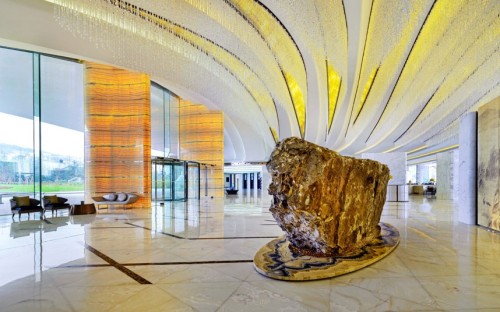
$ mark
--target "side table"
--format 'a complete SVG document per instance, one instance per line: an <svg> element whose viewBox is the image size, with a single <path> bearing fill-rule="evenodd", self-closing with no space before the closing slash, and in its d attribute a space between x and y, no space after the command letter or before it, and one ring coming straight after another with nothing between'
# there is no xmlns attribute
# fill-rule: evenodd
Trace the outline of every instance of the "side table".
<svg viewBox="0 0 500 312"><path fill-rule="evenodd" d="M72 208L70 212L71 215L79 215L90 214L94 214L96 213L96 209L94 203L88 204L84 204L86 203L82 204L75 204Z"/></svg>

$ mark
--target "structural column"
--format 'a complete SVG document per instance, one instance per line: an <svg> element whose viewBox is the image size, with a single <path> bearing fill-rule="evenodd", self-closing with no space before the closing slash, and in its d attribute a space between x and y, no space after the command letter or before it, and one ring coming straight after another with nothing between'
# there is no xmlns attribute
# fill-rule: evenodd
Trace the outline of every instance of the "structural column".
<svg viewBox="0 0 500 312"><path fill-rule="evenodd" d="M426 180L426 173L427 175L427 179L429 178L428 175L428 170L425 165L417 164L416 167L416 180L415 182L420 185Z"/></svg>
<svg viewBox="0 0 500 312"><path fill-rule="evenodd" d="M460 122L459 141L459 212L458 216L460 222L467 224L476 224L476 191L477 183L476 174L477 152L477 112L470 112L463 117Z"/></svg>
<svg viewBox="0 0 500 312"><path fill-rule="evenodd" d="M453 199L453 187L454 189L453 181L454 153L456 153L456 150L439 153L436 155L437 165L436 169L437 187L437 193L436 195L438 199L442 199L447 200Z"/></svg>
<svg viewBox="0 0 500 312"><path fill-rule="evenodd" d="M263 194L268 194L268 187L271 182L271 177L268 171L266 165L262 166L262 190Z"/></svg>
<svg viewBox="0 0 500 312"><path fill-rule="evenodd" d="M139 194L140 200L133 206L151 206L151 147L150 106L150 78L146 75L104 65L87 62L85 76L85 178L85 198L88 202L91 196L101 195L112 192L125 192Z"/></svg>

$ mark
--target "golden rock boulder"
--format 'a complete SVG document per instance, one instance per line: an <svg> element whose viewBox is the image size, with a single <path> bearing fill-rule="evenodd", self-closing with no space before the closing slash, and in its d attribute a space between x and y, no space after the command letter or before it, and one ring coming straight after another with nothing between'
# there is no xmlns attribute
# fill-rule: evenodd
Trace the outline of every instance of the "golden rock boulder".
<svg viewBox="0 0 500 312"><path fill-rule="evenodd" d="M273 196L273 202L270 210L279 225L286 233L286 237L293 252L302 255L323 256L348 255L366 245L378 241L380 234L379 223L386 195L387 184L390 176L388 167L376 161L342 156L333 151L292 136L278 143L266 166L273 179L268 189L269 194Z"/></svg>

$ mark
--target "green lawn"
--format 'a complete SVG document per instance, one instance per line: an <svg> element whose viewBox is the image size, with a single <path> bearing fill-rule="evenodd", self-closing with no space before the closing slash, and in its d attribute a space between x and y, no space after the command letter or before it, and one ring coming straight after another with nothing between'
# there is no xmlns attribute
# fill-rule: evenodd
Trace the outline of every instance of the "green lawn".
<svg viewBox="0 0 500 312"><path fill-rule="evenodd" d="M84 184L82 183L63 184L57 183L42 183L42 192L44 193L67 192L84 191ZM32 184L0 184L0 193L31 193L35 190Z"/></svg>

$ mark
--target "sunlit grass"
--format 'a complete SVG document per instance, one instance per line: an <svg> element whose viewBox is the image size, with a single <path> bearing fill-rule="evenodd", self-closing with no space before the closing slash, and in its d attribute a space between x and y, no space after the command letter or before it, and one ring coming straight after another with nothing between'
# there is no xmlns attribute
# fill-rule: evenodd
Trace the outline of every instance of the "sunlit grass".
<svg viewBox="0 0 500 312"><path fill-rule="evenodd" d="M42 181L42 192L46 193L67 192L73 192L84 191L84 183L57 183L51 182L43 183ZM34 193L34 184L4 184L0 183L0 193Z"/></svg>

